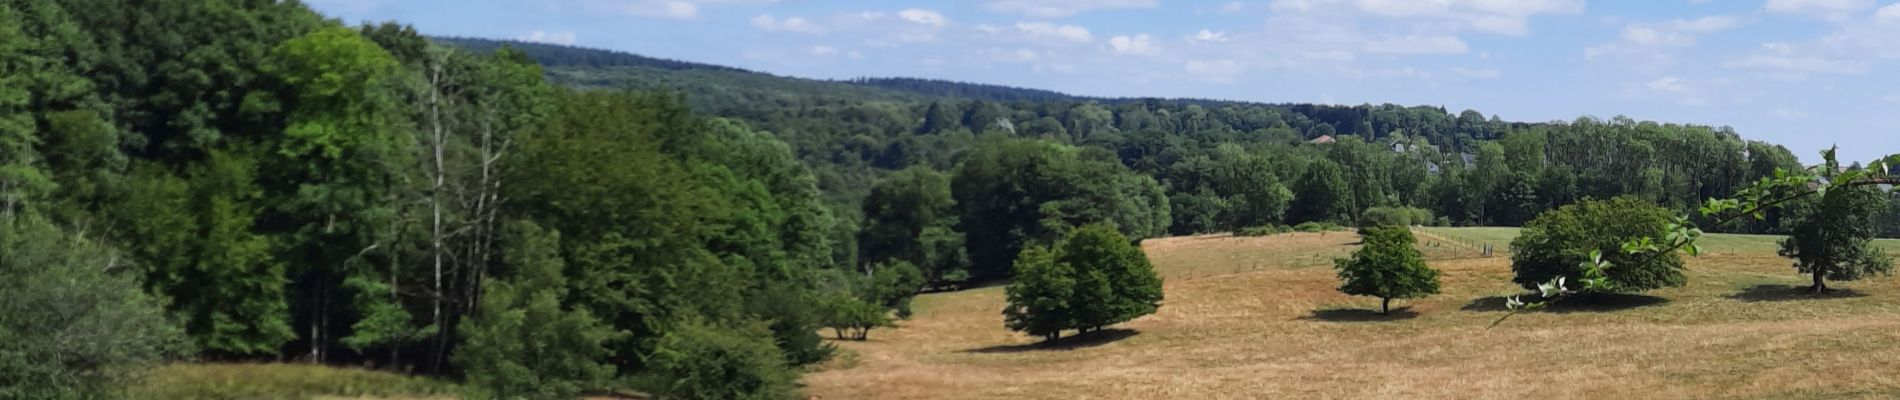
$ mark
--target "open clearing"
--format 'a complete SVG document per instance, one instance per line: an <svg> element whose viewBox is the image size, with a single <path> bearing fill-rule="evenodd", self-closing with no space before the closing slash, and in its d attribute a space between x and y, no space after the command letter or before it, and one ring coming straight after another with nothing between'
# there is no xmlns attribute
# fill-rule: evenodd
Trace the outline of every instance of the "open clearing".
<svg viewBox="0 0 1900 400"><path fill-rule="evenodd" d="M1419 243L1442 275L1442 294L1424 300L1394 302L1408 308L1389 318L1376 315L1377 299L1339 294L1329 259L1349 253L1359 240L1352 233L1290 234L1253 238L1202 236L1146 240L1144 247L1166 280L1166 300L1159 312L1087 339L1048 349L1002 327L1003 287L924 295L917 300L917 316L896 328L873 331L869 342L838 342L855 355L805 379L808 395L828 399L887 398L1464 398L1891 398L1900 392L1900 280L1885 277L1831 285L1846 290L1818 297L1798 292L1808 282L1773 252L1773 236L1713 235L1705 240L1714 253L1687 259L1689 284L1597 305L1514 316L1490 328L1503 313L1501 296L1515 293L1503 247L1515 230L1423 228ZM1479 258L1469 243L1499 242L1500 257Z"/></svg>

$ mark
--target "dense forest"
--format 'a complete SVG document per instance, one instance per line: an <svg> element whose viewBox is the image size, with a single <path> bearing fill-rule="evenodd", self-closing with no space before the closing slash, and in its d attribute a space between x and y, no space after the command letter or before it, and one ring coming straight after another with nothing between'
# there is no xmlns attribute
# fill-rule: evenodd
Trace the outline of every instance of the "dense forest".
<svg viewBox="0 0 1900 400"><path fill-rule="evenodd" d="M1086 238L1146 238L1314 223L1351 224L1363 216L1397 209L1430 214L1419 223L1446 225L1520 225L1546 210L1579 201L1628 195L1681 212L1800 163L1782 146L1745 140L1731 129L1615 118L1523 123L1429 106L1269 104L1185 99L1095 99L1036 90L916 79L805 80L721 67L560 46L427 37L397 22L351 27L316 14L300 3L265 0L161 1L0 1L0 229L2 296L11 299L0 322L0 350L25 356L0 359L0 382L40 382L6 394L33 398L88 397L57 392L129 374L72 374L42 364L80 353L88 363L134 366L157 359L286 360L355 365L459 377L504 397L527 392L553 397L618 386L684 398L784 397L793 392L797 368L830 356L818 328L868 330L908 314L909 298L919 291L1008 278L1021 254L1092 228ZM1772 216L1712 230L1777 234L1791 229ZM1887 207L1882 232L1900 235L1900 207ZM60 337L102 337L99 345L71 349Z"/></svg>

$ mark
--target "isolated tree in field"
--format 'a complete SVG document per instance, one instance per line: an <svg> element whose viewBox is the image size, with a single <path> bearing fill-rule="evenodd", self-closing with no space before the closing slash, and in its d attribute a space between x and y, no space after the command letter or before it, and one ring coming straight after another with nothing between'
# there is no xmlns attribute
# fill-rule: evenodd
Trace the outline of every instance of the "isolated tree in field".
<svg viewBox="0 0 1900 400"><path fill-rule="evenodd" d="M1343 282L1339 290L1347 294L1379 297L1382 301L1380 314L1389 314L1391 299L1422 298L1439 292L1438 272L1425 264L1421 253L1414 247L1415 239L1407 227L1384 226L1364 229L1364 246L1353 253L1352 257L1335 259L1335 267L1339 277Z"/></svg>
<svg viewBox="0 0 1900 400"><path fill-rule="evenodd" d="M1015 278L1006 289L1007 306L1003 311L1006 327L1012 330L1043 338L1047 341L1059 340L1061 331L1070 327L1073 313L1070 301L1075 291L1074 269L1067 264L1057 262L1054 252L1045 248L1033 246L1023 249L1015 263Z"/></svg>
<svg viewBox="0 0 1900 400"><path fill-rule="evenodd" d="M1866 187L1851 187L1827 191L1818 198L1798 203L1788 209L1786 216L1792 223L1792 234L1780 242L1779 255L1794 259L1796 270L1812 276L1812 292L1819 293L1827 290L1825 280L1850 281L1874 274L1889 275L1893 268L1893 261L1883 250L1871 243L1879 228L1875 219L1881 215L1887 205L1888 199L1876 190Z"/></svg>
<svg viewBox="0 0 1900 400"><path fill-rule="evenodd" d="M819 301L819 325L833 330L835 337L840 339L867 340L869 330L879 327L890 326L889 310L873 302L841 293L835 293L826 296Z"/></svg>
<svg viewBox="0 0 1900 400"><path fill-rule="evenodd" d="M1603 269L1602 281L1609 286L1585 287L1586 291L1627 293L1683 285L1687 281L1682 272L1682 261L1676 253L1629 252L1624 249L1624 243L1644 238L1664 238L1678 221L1672 213L1645 200L1630 195L1609 200L1590 200L1546 212L1529 222L1511 244L1514 282L1528 289L1533 289L1558 277L1563 277L1572 282L1581 282L1585 279L1592 252L1599 253L1610 268Z"/></svg>
<svg viewBox="0 0 1900 400"><path fill-rule="evenodd" d="M1086 332L1154 313L1158 308L1163 297L1161 280L1154 270L1145 253L1113 228L1103 224L1093 224L1077 229L1062 243L1056 262L1070 265L1076 274L1077 286L1073 303L1086 312L1077 312L1074 328Z"/></svg>
<svg viewBox="0 0 1900 400"><path fill-rule="evenodd" d="M1006 290L1008 305L1004 311L1006 328L1051 340L1059 339L1061 331L1069 329L1087 332L1156 312L1163 297L1160 279L1154 272L1144 253L1113 229L1105 225L1096 224L1079 228L1053 249L1027 247L1018 258L1017 277Z"/></svg>

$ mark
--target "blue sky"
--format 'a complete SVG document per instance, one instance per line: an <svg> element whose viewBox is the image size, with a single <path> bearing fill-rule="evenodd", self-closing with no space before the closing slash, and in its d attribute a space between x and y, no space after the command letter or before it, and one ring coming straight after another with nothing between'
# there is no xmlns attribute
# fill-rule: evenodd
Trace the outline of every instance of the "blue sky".
<svg viewBox="0 0 1900 400"><path fill-rule="evenodd" d="M1747 138L1787 145L1807 162L1817 162L1819 150L1838 143L1845 160L1868 160L1900 151L1900 39L1900 5L1893 0L1254 0L1232 1L1129 0L950 0L924 1L675 0L309 0L314 8L348 22L398 20L429 34L521 39L602 48L814 78L897 76L947 79L1049 89L1082 95L1192 97L1274 102L1439 104L1453 111L1472 109L1518 121L1566 120L1585 115L1733 126Z"/></svg>

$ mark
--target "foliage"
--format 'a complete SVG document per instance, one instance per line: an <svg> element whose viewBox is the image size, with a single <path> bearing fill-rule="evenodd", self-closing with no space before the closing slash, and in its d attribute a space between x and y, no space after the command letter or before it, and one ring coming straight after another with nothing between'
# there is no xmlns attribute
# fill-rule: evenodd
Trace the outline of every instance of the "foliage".
<svg viewBox="0 0 1900 400"><path fill-rule="evenodd" d="M1078 228L1053 249L1029 248L1017 260L1026 264L1018 270L1019 276L1006 289L1008 304L1004 311L1007 328L1051 340L1059 338L1061 331L1067 329L1089 332L1155 312L1163 298L1161 281L1143 252L1112 228L1098 223Z"/></svg>
<svg viewBox="0 0 1900 400"><path fill-rule="evenodd" d="M0 218L0 267L0 297L7 300L0 303L0 398L81 399L113 397L128 384L140 378L146 370L185 348L183 333L164 318L162 301L144 293L115 251L79 236L65 232L34 215Z"/></svg>
<svg viewBox="0 0 1900 400"><path fill-rule="evenodd" d="M1625 251L1625 243L1647 237L1663 237L1669 234L1668 227L1677 221L1669 212L1646 201L1632 197L1620 197L1609 200L1588 200L1544 213L1526 225L1520 236L1512 241L1514 282L1528 289L1537 289L1539 285L1560 277L1576 282L1584 281L1592 263L1586 257L1592 254L1601 254L1601 263L1611 266L1602 271L1605 285L1591 288L1591 291L1627 293L1682 285L1687 281L1682 272L1682 261L1674 254L1652 256L1648 253Z"/></svg>
<svg viewBox="0 0 1900 400"><path fill-rule="evenodd" d="M564 265L558 253L561 239L558 232L545 231L530 223L511 224L504 260L516 268L513 278L488 282L481 306L461 331L466 340L452 358L464 372L470 386L486 397L553 399L573 398L584 391L601 388L615 373L615 367L605 362L612 353L608 346L609 342L626 339L626 334L607 327L587 310L565 306L567 281L563 274Z"/></svg>
<svg viewBox="0 0 1900 400"><path fill-rule="evenodd" d="M1339 225L1329 222L1314 221L1301 223L1290 228L1295 232L1313 233L1342 230Z"/></svg>
<svg viewBox="0 0 1900 400"><path fill-rule="evenodd" d="M659 339L644 363L648 367L642 380L646 390L664 398L693 399L788 399L794 397L796 372L785 364L784 357L766 338L770 336L762 323L744 323L737 326L716 326L698 321L686 321L671 329Z"/></svg>
<svg viewBox="0 0 1900 400"><path fill-rule="evenodd" d="M889 310L881 305L856 297L835 293L822 298L819 305L820 325L833 330L836 338L841 339L866 340L868 333L872 328L890 326Z"/></svg>
<svg viewBox="0 0 1900 400"><path fill-rule="evenodd" d="M1419 298L1439 293L1438 272L1425 264L1422 254L1414 246L1416 242L1409 228L1402 226L1376 226L1364 229L1364 246L1354 252L1351 258L1335 258L1335 268L1342 282L1339 291L1351 295L1373 296L1382 299L1381 314L1389 314L1391 299Z"/></svg>
<svg viewBox="0 0 1900 400"><path fill-rule="evenodd" d="M872 275L865 283L866 287L861 292L866 301L896 312L897 318L908 319L912 313L910 302L922 288L925 282L921 271L915 266L903 261L872 265Z"/></svg>
<svg viewBox="0 0 1900 400"><path fill-rule="evenodd" d="M1435 218L1429 210L1410 207L1373 207L1362 212L1357 220L1357 226L1361 228L1384 227L1398 227L1423 226L1432 224Z"/></svg>
<svg viewBox="0 0 1900 400"><path fill-rule="evenodd" d="M1266 236L1283 233L1292 232L1294 228L1281 225L1272 225L1270 226L1261 226L1242 228L1233 234L1237 236L1252 237Z"/></svg>
<svg viewBox="0 0 1900 400"><path fill-rule="evenodd" d="M1877 233L1878 225L1876 219L1888 205L1888 197L1872 187L1847 187L1827 191L1818 197L1792 203L1786 208L1792 227L1791 235L1780 242L1779 255L1796 260L1794 266L1798 272L1811 275L1813 284L1811 289L1818 293L1827 289L1824 280L1845 281L1857 280L1868 275L1891 275L1894 261L1881 249L1871 244L1872 239ZM1823 165L1822 173L1828 177L1835 177L1839 165Z"/></svg>
<svg viewBox="0 0 1900 400"><path fill-rule="evenodd" d="M967 274L968 262L962 233L955 230L958 215L956 202L951 196L949 176L924 166L914 166L889 175L880 181L863 201L864 225L858 234L859 262L871 264L893 261L901 261L921 268L927 280L935 282L956 282L945 277L962 273Z"/></svg>
<svg viewBox="0 0 1900 400"><path fill-rule="evenodd" d="M1113 160L1103 160L1075 147L1034 140L992 138L977 148L958 169L952 180L952 193L963 210L959 228L964 232L973 275L977 280L1005 276L1015 255L1032 243L1054 241L1076 226L1096 222L1110 223L1125 235L1140 238L1160 235L1170 222L1169 208L1161 187L1152 179L1132 173Z"/></svg>

